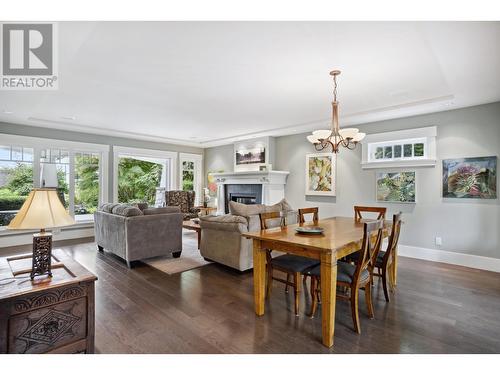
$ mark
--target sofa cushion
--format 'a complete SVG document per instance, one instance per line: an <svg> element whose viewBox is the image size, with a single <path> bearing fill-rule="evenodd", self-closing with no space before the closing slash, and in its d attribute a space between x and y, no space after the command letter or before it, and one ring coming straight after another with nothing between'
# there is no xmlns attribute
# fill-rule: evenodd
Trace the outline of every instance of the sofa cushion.
<svg viewBox="0 0 500 375"><path fill-rule="evenodd" d="M148 203L135 203L134 206L138 208L142 211L143 211L148 208Z"/></svg>
<svg viewBox="0 0 500 375"><path fill-rule="evenodd" d="M105 203L101 205L100 210L101 211L108 213L112 213L112 209L119 204L116 203Z"/></svg>
<svg viewBox="0 0 500 375"><path fill-rule="evenodd" d="M179 213L181 212L180 207L176 206L165 206L167 207L152 208L154 207L144 209L143 212L144 215L153 215L162 214Z"/></svg>
<svg viewBox="0 0 500 375"><path fill-rule="evenodd" d="M266 206L261 204L258 204L248 205L232 201L230 202L229 203L229 210L232 215L247 217L251 216L252 215L257 215L261 213L266 212Z"/></svg>
<svg viewBox="0 0 500 375"><path fill-rule="evenodd" d="M118 204L113 207L112 212L113 214L128 217L136 216L140 216L144 214L142 212L139 208L126 204Z"/></svg>
<svg viewBox="0 0 500 375"><path fill-rule="evenodd" d="M227 223L236 223L247 224L247 220L243 217L240 215L235 215L229 214L231 215L220 215L216 216L212 215L202 216L200 218L200 222L208 222Z"/></svg>

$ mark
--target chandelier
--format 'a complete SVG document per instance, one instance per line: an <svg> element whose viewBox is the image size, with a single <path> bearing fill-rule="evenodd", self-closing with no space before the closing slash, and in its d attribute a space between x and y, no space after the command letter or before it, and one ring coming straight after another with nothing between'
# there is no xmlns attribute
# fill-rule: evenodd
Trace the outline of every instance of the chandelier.
<svg viewBox="0 0 500 375"><path fill-rule="evenodd" d="M341 73L340 70L334 70L329 73L333 76L334 86L334 99L332 103L332 116L331 129L325 130L319 130L313 131L311 135L307 136L308 141L312 143L317 151L321 151L329 147L331 147L333 153L338 153L340 150L340 146L344 147L351 150L355 148L358 143L364 138L366 134L361 132L356 128L349 128L339 129L338 114L337 87L337 76Z"/></svg>

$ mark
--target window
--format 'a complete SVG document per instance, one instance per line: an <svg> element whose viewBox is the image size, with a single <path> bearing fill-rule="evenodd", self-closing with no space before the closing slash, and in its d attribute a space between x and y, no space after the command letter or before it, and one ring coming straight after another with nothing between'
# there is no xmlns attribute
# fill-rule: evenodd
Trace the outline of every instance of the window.
<svg viewBox="0 0 500 375"><path fill-rule="evenodd" d="M202 193L202 182L201 171L202 155L196 154L192 154L180 153L180 188L185 191L195 191L195 205L200 205L204 202L201 195Z"/></svg>
<svg viewBox="0 0 500 375"><path fill-rule="evenodd" d="M75 220L80 221L87 221L93 219L93 214L97 209L99 205L99 192L100 170L99 166L100 156L98 153L87 152L77 152L74 156L75 171L74 176L74 189L75 193L74 198L74 206Z"/></svg>
<svg viewBox="0 0 500 375"><path fill-rule="evenodd" d="M193 191L194 189L194 162L192 161L183 161L182 164L182 190L185 191Z"/></svg>
<svg viewBox="0 0 500 375"><path fill-rule="evenodd" d="M435 166L436 160L436 127L428 127L375 134L368 134L362 142L362 163L362 168L400 167L419 166Z"/></svg>
<svg viewBox="0 0 500 375"><path fill-rule="evenodd" d="M391 161L395 159L404 159L425 158L425 139L418 139L412 139L375 143L370 143L368 146L370 150L369 160L374 161Z"/></svg>
<svg viewBox="0 0 500 375"><path fill-rule="evenodd" d="M114 147L114 171L115 169L114 193L115 201L122 203L135 203L144 202L151 206L163 206L165 190L170 190L175 189L175 168L172 168L177 159L177 153L155 150L141 149L118 147Z"/></svg>
<svg viewBox="0 0 500 375"><path fill-rule="evenodd" d="M9 224L23 204L33 187L33 148L27 148L19 146L0 145L0 226L5 226Z"/></svg>
<svg viewBox="0 0 500 375"><path fill-rule="evenodd" d="M55 166L54 183L57 187L61 201L70 215L74 216L75 220L80 222L93 220L93 213L102 202L107 201L107 177L101 172L107 168L107 162L109 146L9 135L2 134L2 141L5 145L0 145L0 227L8 225L20 208L33 188L42 186L45 176L44 169Z"/></svg>

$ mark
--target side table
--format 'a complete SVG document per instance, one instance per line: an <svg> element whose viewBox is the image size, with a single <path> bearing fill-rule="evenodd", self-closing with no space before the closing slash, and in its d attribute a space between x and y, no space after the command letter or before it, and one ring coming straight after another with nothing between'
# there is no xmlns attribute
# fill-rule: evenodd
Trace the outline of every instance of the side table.
<svg viewBox="0 0 500 375"><path fill-rule="evenodd" d="M31 281L29 277L31 269L31 254L0 258L0 353L94 353L95 319L95 308L94 285L97 277L66 254L61 250L53 250L52 269L53 277L40 276Z"/></svg>

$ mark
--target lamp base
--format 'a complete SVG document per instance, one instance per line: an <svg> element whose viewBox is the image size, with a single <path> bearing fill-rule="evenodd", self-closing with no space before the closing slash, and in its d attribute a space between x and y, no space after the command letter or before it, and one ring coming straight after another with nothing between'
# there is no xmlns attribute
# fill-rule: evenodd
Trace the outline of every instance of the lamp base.
<svg viewBox="0 0 500 375"><path fill-rule="evenodd" d="M41 232L33 235L33 247L32 266L32 270L30 274L31 281L36 276L48 274L52 278L51 265L52 237L52 233L41 230Z"/></svg>

